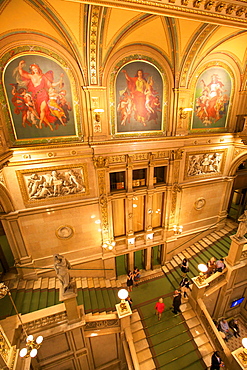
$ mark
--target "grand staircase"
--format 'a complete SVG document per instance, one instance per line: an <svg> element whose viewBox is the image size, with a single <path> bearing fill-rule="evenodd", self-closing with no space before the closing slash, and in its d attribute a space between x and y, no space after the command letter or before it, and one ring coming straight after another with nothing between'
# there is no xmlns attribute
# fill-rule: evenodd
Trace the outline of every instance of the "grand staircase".
<svg viewBox="0 0 247 370"><path fill-rule="evenodd" d="M185 256L189 261L190 272L188 274L189 279L199 274L197 267L199 263L206 263L213 256L218 259L227 256L231 241L230 236L236 232L236 225L229 223L223 230L213 232L176 255L160 269L152 271L142 271L142 278L138 288L134 288L131 294L134 312L131 318L132 331L141 370L150 370L154 369L169 370L177 369L182 370L204 370L209 364L213 349L200 324L189 304L185 301L181 308L183 314L173 315L171 308L173 291L178 288L181 277L180 265ZM24 280L16 278L3 281L9 288L18 311L22 314L31 312L54 305L59 304L59 282L56 277L48 278L40 278L36 280ZM76 278L78 306L83 304L86 315L115 312L115 304L119 302L117 294L119 288L126 286L126 276L122 276L115 280L109 280L101 278ZM7 296L0 300L0 320L16 313ZM166 309L160 322L154 314L154 305L161 295L164 299Z"/></svg>

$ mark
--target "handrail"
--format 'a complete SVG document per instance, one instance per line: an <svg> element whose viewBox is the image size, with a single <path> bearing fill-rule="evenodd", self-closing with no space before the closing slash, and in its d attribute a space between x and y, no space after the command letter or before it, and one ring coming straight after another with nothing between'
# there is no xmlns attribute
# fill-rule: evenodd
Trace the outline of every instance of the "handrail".
<svg viewBox="0 0 247 370"><path fill-rule="evenodd" d="M132 332L130 326L128 326L124 328L125 337L128 344L134 368L134 370L140 370L139 362L138 359L134 344L133 339L133 337Z"/></svg>
<svg viewBox="0 0 247 370"><path fill-rule="evenodd" d="M34 266L30 267L24 266L20 266L17 264L15 264L16 269L17 268L26 269L35 269L48 270L52 270L53 272L54 268L50 267L42 267ZM91 269L76 268L72 268L68 270L72 271L75 270L104 270L102 271L109 270L115 270L113 269L102 269L98 268L98 269L97 268Z"/></svg>
<svg viewBox="0 0 247 370"><path fill-rule="evenodd" d="M221 351L221 356L223 360L229 369L231 369L232 356L230 350L226 345L224 341L220 335L218 330L215 325L201 297L197 301L200 312L197 311L197 313L202 322L204 326L205 331L207 332L213 343L215 348L220 351Z"/></svg>
<svg viewBox="0 0 247 370"><path fill-rule="evenodd" d="M187 240L181 244L175 247L173 250L169 251L169 254L176 250L185 244L186 244L191 241L197 237L198 237L198 234L194 235L193 234L192 238ZM228 217L225 217L225 218L219 221L217 221L217 222L206 229L202 231L204 232L209 230L218 224L219 224Z"/></svg>

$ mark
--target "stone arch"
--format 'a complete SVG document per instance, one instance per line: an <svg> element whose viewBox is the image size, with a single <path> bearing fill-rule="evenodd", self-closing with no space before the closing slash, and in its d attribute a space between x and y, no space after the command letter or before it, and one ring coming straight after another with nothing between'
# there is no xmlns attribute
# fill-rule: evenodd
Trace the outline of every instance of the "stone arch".
<svg viewBox="0 0 247 370"><path fill-rule="evenodd" d="M233 160L229 170L229 174L227 175L231 176L234 176L236 172L237 169L241 163L245 160L247 160L247 150L244 154L240 154L238 157Z"/></svg>
<svg viewBox="0 0 247 370"><path fill-rule="evenodd" d="M11 196L9 192L6 188L1 182L0 185L0 204L3 212L5 213L9 213L15 211L15 210Z"/></svg>

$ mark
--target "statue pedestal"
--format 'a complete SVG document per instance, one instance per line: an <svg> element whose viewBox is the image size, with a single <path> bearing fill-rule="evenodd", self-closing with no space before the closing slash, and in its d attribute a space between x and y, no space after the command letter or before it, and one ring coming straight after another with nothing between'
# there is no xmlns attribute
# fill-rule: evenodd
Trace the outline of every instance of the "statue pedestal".
<svg viewBox="0 0 247 370"><path fill-rule="evenodd" d="M227 263L228 263L232 266L236 265L240 260L240 259L244 245L245 244L247 243L247 239L243 238L245 237L239 238L234 235L230 237L232 241L228 255L226 258Z"/></svg>
<svg viewBox="0 0 247 370"><path fill-rule="evenodd" d="M77 322L81 320L77 303L77 298L76 300L77 295L76 284L75 282L72 282L69 289L67 289L65 293L62 285L60 286L59 293L59 301L60 301L64 302L69 323L73 323Z"/></svg>

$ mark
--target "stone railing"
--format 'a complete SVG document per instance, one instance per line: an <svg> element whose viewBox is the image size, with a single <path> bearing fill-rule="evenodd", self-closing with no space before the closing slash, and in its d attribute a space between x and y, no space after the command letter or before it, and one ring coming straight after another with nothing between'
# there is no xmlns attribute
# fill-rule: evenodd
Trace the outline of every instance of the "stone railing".
<svg viewBox="0 0 247 370"><path fill-rule="evenodd" d="M233 358L229 349L220 335L209 313L208 312L206 307L201 298L197 301L198 305L197 308L197 312L198 316L204 327L204 328L212 342L215 349L215 350L219 350L221 354L221 356L228 369L229 369L233 370L232 363Z"/></svg>
<svg viewBox="0 0 247 370"><path fill-rule="evenodd" d="M205 283L210 284L205 288L205 292L206 292L214 287L218 287L220 283L224 281L226 278L227 268L226 268L221 272L217 272L213 274L205 280Z"/></svg>

